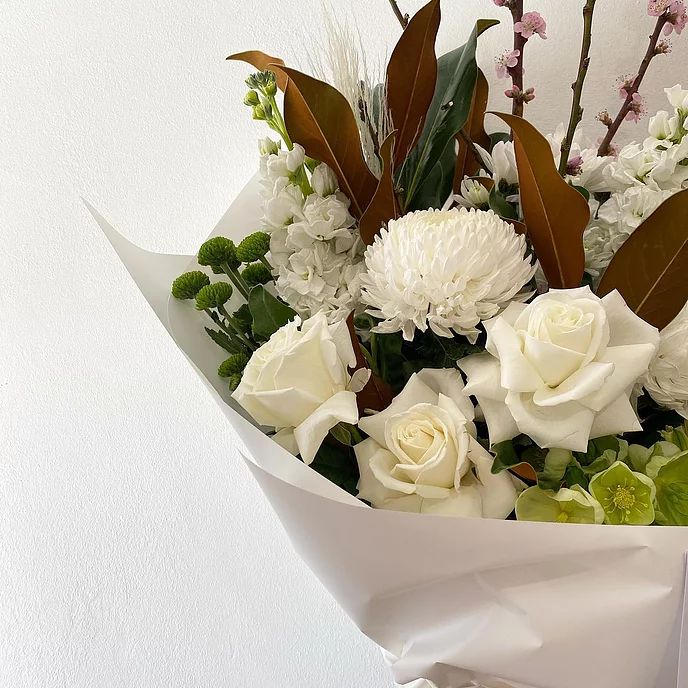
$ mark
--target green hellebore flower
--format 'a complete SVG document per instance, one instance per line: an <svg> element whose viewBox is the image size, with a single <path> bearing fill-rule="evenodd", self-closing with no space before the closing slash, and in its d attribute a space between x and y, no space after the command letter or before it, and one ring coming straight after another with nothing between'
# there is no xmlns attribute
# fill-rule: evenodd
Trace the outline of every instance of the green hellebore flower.
<svg viewBox="0 0 688 688"><path fill-rule="evenodd" d="M563 488L556 492L535 486L528 488L518 497L515 508L517 520L547 522L601 524L604 520L604 511L598 501L582 488L577 485L571 488Z"/></svg>
<svg viewBox="0 0 688 688"><path fill-rule="evenodd" d="M174 280L171 290L172 295L177 299L183 300L195 298L197 294L202 288L210 283L209 277L204 273L200 271L191 271L181 275Z"/></svg>
<svg viewBox="0 0 688 688"><path fill-rule="evenodd" d="M682 451L688 450L688 420L682 426L674 427L669 427L664 431L661 434L665 440L674 444Z"/></svg>
<svg viewBox="0 0 688 688"><path fill-rule="evenodd" d="M654 482L648 477L640 473L632 471L626 464L617 461L606 470L595 475L591 480L589 487L591 493L600 502L605 513L605 522L614 525L651 525L655 519L654 501L656 494L656 488Z"/></svg>
<svg viewBox="0 0 688 688"><path fill-rule="evenodd" d="M221 308L231 298L233 290L231 284L224 282L217 282L206 286L201 289L196 296L196 308L199 310L206 310L214 308Z"/></svg>

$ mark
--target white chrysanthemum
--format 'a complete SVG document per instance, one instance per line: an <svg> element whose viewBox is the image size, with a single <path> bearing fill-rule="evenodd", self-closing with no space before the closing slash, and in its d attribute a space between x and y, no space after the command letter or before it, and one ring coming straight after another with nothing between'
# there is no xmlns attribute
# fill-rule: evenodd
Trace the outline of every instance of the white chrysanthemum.
<svg viewBox="0 0 688 688"><path fill-rule="evenodd" d="M662 406L676 411L683 417L688 419L688 348L686 342L688 335L688 303L671 323L661 331L659 349L657 355L650 364L648 372L643 380L643 385L655 402Z"/></svg>
<svg viewBox="0 0 688 688"><path fill-rule="evenodd" d="M360 299L369 306L368 313L382 320L374 330L383 333L402 331L405 340L412 340L415 328L424 332L429 326L438 336L451 337L454 332L475 341L479 333L477 326L481 320L493 317L512 300L518 298L520 291L534 275L535 269L527 255L525 237L515 233L513 227L492 212L454 208L441 211L433 210L413 212L389 223L388 229L383 229L365 253L367 273L362 276L363 288Z"/></svg>

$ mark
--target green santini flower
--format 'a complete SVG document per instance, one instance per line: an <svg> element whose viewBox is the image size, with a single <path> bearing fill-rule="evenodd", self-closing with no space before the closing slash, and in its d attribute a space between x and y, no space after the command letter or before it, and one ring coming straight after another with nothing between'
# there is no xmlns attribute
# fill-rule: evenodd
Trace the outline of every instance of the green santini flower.
<svg viewBox="0 0 688 688"><path fill-rule="evenodd" d="M183 274L176 278L172 285L171 293L175 298L183 300L195 298L199 291L204 287L210 284L210 279L206 274L200 271L191 271Z"/></svg>
<svg viewBox="0 0 688 688"><path fill-rule="evenodd" d="M262 231L258 231L246 237L240 242L236 248L236 253L237 259L243 263L251 263L259 260L267 254L270 248L270 235Z"/></svg>
<svg viewBox="0 0 688 688"><path fill-rule="evenodd" d="M210 266L214 268L222 268L225 264L234 269L238 268L241 264L236 255L236 248L233 242L225 237L218 236L207 240L200 248L198 254L198 263L203 266Z"/></svg>
<svg viewBox="0 0 688 688"><path fill-rule="evenodd" d="M253 263L249 265L242 271L241 276L249 287L266 284L272 281L272 275L269 269L261 263Z"/></svg>
<svg viewBox="0 0 688 688"><path fill-rule="evenodd" d="M218 282L206 286L201 289L196 296L196 308L199 310L208 310L214 308L221 308L231 298L233 291L232 287L229 283L223 282Z"/></svg>

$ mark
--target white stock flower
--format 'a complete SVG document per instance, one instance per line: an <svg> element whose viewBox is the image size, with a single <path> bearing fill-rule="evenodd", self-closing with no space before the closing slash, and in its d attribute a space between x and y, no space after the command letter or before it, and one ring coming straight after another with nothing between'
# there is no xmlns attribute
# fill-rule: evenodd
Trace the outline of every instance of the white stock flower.
<svg viewBox="0 0 688 688"><path fill-rule="evenodd" d="M301 214L304 203L303 193L299 187L293 184L287 184L272 195L267 197L263 204L263 216L262 223L263 227L267 232L271 232L285 228L292 224Z"/></svg>
<svg viewBox="0 0 688 688"><path fill-rule="evenodd" d="M680 144L674 145L668 148L657 146L646 147L640 144L630 144L621 150L616 161L609 165L606 170L607 180L611 191L622 191L631 186L646 185L659 190L679 190L688 178L688 166L682 164L688 157L688 137L685 137Z"/></svg>
<svg viewBox="0 0 688 688"><path fill-rule="evenodd" d="M334 194L323 197L312 193L306 200L301 209L288 229L287 247L296 251L313 245L314 241L329 241L334 240L336 252L348 251L355 241L355 236L352 230L355 221L348 211L350 201L342 194Z"/></svg>
<svg viewBox="0 0 688 688"><path fill-rule="evenodd" d="M339 188L339 184L336 176L332 170L324 163L320 163L315 169L312 174L311 181L311 185L315 193L322 197L328 196L335 193Z"/></svg>
<svg viewBox="0 0 688 688"><path fill-rule="evenodd" d="M466 393L476 396L487 421L491 444L495 444L523 433L544 448L553 447L585 452L589 439L642 429L629 399L636 381L645 374L658 346L659 334L656 329L635 315L616 290L600 300L588 287L567 290L553 290L538 297L529 305L512 303L502 315L484 324L488 334L487 352L467 357L458 364L467 376Z"/></svg>
<svg viewBox="0 0 688 688"><path fill-rule="evenodd" d="M657 146L667 141L670 142L675 138L680 128L679 120L676 115L672 116L667 111L659 111L649 120L648 129L650 137L644 144L645 148Z"/></svg>
<svg viewBox="0 0 688 688"><path fill-rule="evenodd" d="M329 430L340 422L354 424L359 420L355 392L348 390L351 379L348 370L355 365L355 356L346 323L328 324L325 316L321 314L302 322L297 318L281 328L263 345L255 351L243 373L242 380L232 396L259 424L272 427L279 431L276 440L294 453L299 452L305 463L311 463Z"/></svg>
<svg viewBox="0 0 688 688"><path fill-rule="evenodd" d="M591 225L586 228L583 239L585 254L585 269L594 278L600 277L602 272L606 269L617 251L626 240L630 234L618 230L616 223L611 224L598 220L594 220Z"/></svg>
<svg viewBox="0 0 688 688"><path fill-rule="evenodd" d="M303 164L305 159L305 151L303 147L295 143L292 150L279 150L274 154L262 155L260 161L260 170L261 184L265 198L271 198L293 180L293 176Z"/></svg>
<svg viewBox="0 0 688 688"><path fill-rule="evenodd" d="M670 88L666 88L665 92L671 105L678 110L688 111L688 90L684 90L680 84L677 84Z"/></svg>
<svg viewBox="0 0 688 688"><path fill-rule="evenodd" d="M354 447L360 470L359 496L377 508L455 516L505 518L513 509L517 495L514 485L506 473L492 475L493 457L475 440L475 429L472 422L474 411L471 402L463 392L463 384L457 370L426 370L413 375L403 390L384 411L359 420L359 426L370 438Z"/></svg>
<svg viewBox="0 0 688 688"><path fill-rule="evenodd" d="M648 372L643 381L644 386L654 401L662 406L676 411L688 420L688 303L674 319L674 320L661 331L659 349L657 355L650 364Z"/></svg>
<svg viewBox="0 0 688 688"><path fill-rule="evenodd" d="M382 320L374 329L382 333L401 331L406 340L412 340L416 329L426 331L428 327L439 336L450 337L455 333L467 336L473 343L478 335L477 326L481 320L492 317L512 300L519 297L519 293L534 275L535 269L526 254L527 247L525 237L515 233L513 227L493 212L453 208L445 211L429 210L410 213L399 219L390 221L387 229L383 229L364 253L367 273L363 275L362 301L369 306L368 313Z"/></svg>

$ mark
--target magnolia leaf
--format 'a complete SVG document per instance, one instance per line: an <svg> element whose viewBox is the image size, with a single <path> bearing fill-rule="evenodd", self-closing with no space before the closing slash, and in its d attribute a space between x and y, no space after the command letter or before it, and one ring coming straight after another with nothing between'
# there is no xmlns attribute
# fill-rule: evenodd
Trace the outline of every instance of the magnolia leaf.
<svg viewBox="0 0 688 688"><path fill-rule="evenodd" d="M403 162L419 137L433 98L437 76L437 62L435 54L435 42L440 22L440 0L433 0L418 11L408 24L392 53L387 70L387 102L393 125L397 132L394 160L395 168Z"/></svg>
<svg viewBox="0 0 688 688"><path fill-rule="evenodd" d="M254 334L258 337L267 339L273 334L297 315L295 311L271 294L263 286L259 285L252 288L249 293L248 304L253 321L252 328Z"/></svg>
<svg viewBox="0 0 688 688"><path fill-rule="evenodd" d="M397 217L397 207L395 195L392 165L392 153L394 149L395 134L391 133L385 140L380 149L380 156L383 167L382 174L375 192L359 223L359 230L361 238L365 244L371 245L379 231L388 221Z"/></svg>
<svg viewBox="0 0 688 688"><path fill-rule="evenodd" d="M518 170L521 205L526 226L536 254L550 287L561 289L579 287L582 281L585 264L585 257L582 236L590 218L590 209L583 196L566 182L558 173L549 143L530 123L519 117L502 113L492 113L501 118L512 129Z"/></svg>
<svg viewBox="0 0 688 688"><path fill-rule="evenodd" d="M283 91L287 88L288 76L280 69L275 69L275 67L284 67L284 62L279 58L270 56L260 51L252 50L233 54L227 57L226 60L242 61L250 64L260 71L274 71L278 87Z"/></svg>
<svg viewBox="0 0 688 688"><path fill-rule="evenodd" d="M403 185L407 191L405 202L405 208L411 204L420 184L440 160L447 146L452 142L465 125L469 115L478 71L475 56L478 37L487 29L499 23L497 20L479 20L466 44L440 57L438 61L437 81L434 96L428 112L423 130L417 145L409 155L402 168Z"/></svg>
<svg viewBox="0 0 688 688"><path fill-rule="evenodd" d="M466 177L478 173L482 165L482 161L479 156L477 157L468 141L478 145L485 149L490 149L490 136L485 132L483 124L489 97L489 85L483 72L479 68L476 80L468 118L463 130L468 142L461 134L457 139L458 143L458 151L454 179L454 189L458 194L462 180Z"/></svg>
<svg viewBox="0 0 688 688"><path fill-rule="evenodd" d="M303 146L308 156L327 164L336 173L342 192L350 199L352 214L360 218L372 199L377 183L375 176L370 171L362 154L359 131L354 115L345 97L332 86L296 70L286 67L281 68L290 78L285 94L284 105L286 127L292 140Z"/></svg>
<svg viewBox="0 0 688 688"><path fill-rule="evenodd" d="M640 318L661 329L670 323L683 307L688 299L688 190L683 190L668 199L637 228L616 253L603 276L597 291L598 295L603 296L616 289L621 293L628 305Z"/></svg>

